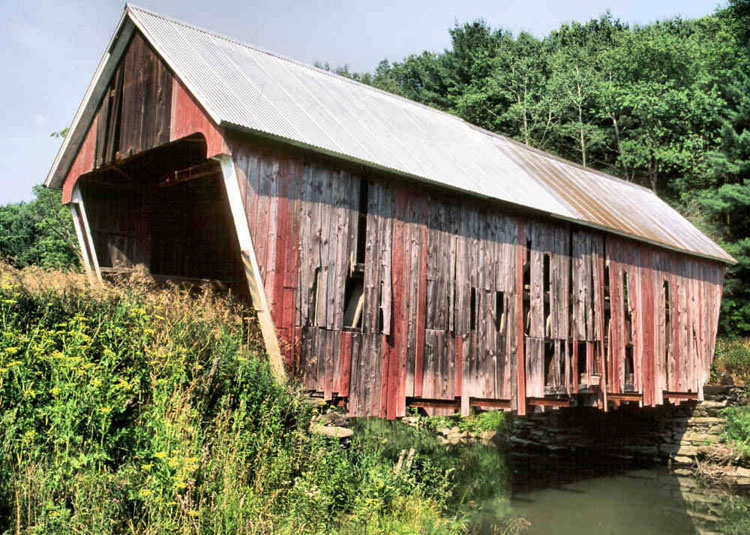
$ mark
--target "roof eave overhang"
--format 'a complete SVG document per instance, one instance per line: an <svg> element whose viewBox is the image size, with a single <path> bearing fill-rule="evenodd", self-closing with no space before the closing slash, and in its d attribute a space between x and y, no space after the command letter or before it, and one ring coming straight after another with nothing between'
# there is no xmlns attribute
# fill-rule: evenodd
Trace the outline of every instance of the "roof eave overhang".
<svg viewBox="0 0 750 535"><path fill-rule="evenodd" d="M134 31L140 31L178 78L186 84L188 90L205 106L205 101L196 89L189 84L189 77L183 75L160 48L158 43L140 23L127 5L106 50L98 66L54 161L44 185L49 188L61 188L79 149L93 120L102 97ZM527 212L568 222L642 242L684 254L727 264L736 264L737 261L728 254L724 257L695 252L620 231L605 226L579 219L532 208L515 203L482 195L466 189L449 185L383 165L288 138L274 135L264 131L252 129L222 120L213 110L206 107L206 111L216 124L229 129L245 132L367 167L425 183L450 191L455 191L472 197L505 204Z"/></svg>
<svg viewBox="0 0 750 535"><path fill-rule="evenodd" d="M438 182L422 176L413 174L341 153L325 149L318 146L301 142L290 138L274 135L264 131L249 128L226 121L221 121L220 125L227 129L250 134L263 138L308 150L313 152L395 175L405 178L422 182L448 191L452 191L491 202L504 204L510 206L517 210L574 224L641 242L682 254L731 265L738 262L728 254L726 258L690 251L640 236L633 235L605 226L579 219L537 209L492 197L482 195L470 190L464 189Z"/></svg>
<svg viewBox="0 0 750 535"><path fill-rule="evenodd" d="M126 8L123 14L91 81L60 148L44 183L44 187L60 189L93 120L102 97L133 33L135 27Z"/></svg>

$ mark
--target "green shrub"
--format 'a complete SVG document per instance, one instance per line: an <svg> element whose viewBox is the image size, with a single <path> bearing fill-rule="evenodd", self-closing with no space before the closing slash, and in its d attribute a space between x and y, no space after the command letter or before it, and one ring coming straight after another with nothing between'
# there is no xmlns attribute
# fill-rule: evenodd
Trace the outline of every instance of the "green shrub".
<svg viewBox="0 0 750 535"><path fill-rule="evenodd" d="M750 338L717 338L715 354L712 369L712 379L717 382L722 372L727 372L731 374L736 382L743 384L750 384Z"/></svg>
<svg viewBox="0 0 750 535"><path fill-rule="evenodd" d="M211 294L193 296L178 290L150 291L137 285L91 290L81 274L57 274L31 270L18 271L0 266L0 533L356 533L365 525L368 533L465 533L467 504L503 493L504 464L469 450L447 450L428 432L378 420L359 422L355 436L347 444L308 433L313 412L294 387L277 384L266 362L257 357L260 342L249 311ZM413 457L396 469L403 450L415 447Z"/></svg>
<svg viewBox="0 0 750 535"><path fill-rule="evenodd" d="M722 435L722 440L733 444L746 456L750 456L750 406L742 406L740 407L727 407L723 412L725 419L725 429Z"/></svg>
<svg viewBox="0 0 750 535"><path fill-rule="evenodd" d="M469 418L463 418L459 426L463 430L468 430L476 433L492 431L502 432L506 430L506 420L505 413L499 409L495 411L489 411L481 412Z"/></svg>
<svg viewBox="0 0 750 535"><path fill-rule="evenodd" d="M69 208L61 203L61 191L47 188L37 184L33 189L34 201L0 205L0 258L4 258L15 266L22 267L33 265L48 268L67 270L79 270L81 265L78 243Z"/></svg>
<svg viewBox="0 0 750 535"><path fill-rule="evenodd" d="M469 417L449 416L434 416L425 418L421 423L427 429L434 431L439 429L456 427L461 431L468 431L475 434L488 431L504 432L507 428L507 423L506 414L500 410L495 411L485 411L477 413L472 413Z"/></svg>

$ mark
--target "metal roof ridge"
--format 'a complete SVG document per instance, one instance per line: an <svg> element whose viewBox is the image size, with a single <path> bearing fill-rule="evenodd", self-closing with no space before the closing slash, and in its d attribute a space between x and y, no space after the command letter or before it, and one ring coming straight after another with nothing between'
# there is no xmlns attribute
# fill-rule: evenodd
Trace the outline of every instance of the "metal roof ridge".
<svg viewBox="0 0 750 535"><path fill-rule="evenodd" d="M279 59L320 74L326 75L336 79L406 103L410 105L421 107L429 111L442 114L449 118L476 128L481 128L448 111L433 107L428 105L353 79L338 74L268 50L258 46L250 44L217 32L144 8L135 5L127 2L125 9L129 11L139 11L151 16L157 17L169 22L224 40L235 45Z"/></svg>
<svg viewBox="0 0 750 535"><path fill-rule="evenodd" d="M594 168L586 166L532 146L527 145L515 139L481 127L449 112L364 83L312 65L279 54L219 33L133 4L127 2L126 10L139 11L205 34L216 37L234 44L313 71L383 95L389 98L397 99L409 105L418 106L434 113L439 113L478 131L483 134L509 141L525 149L545 157L595 173L607 179L618 181L624 184L655 194L652 190L642 185L631 182Z"/></svg>
<svg viewBox="0 0 750 535"><path fill-rule="evenodd" d="M140 30L146 39L217 123L266 136L364 165L453 190L518 206L559 219L571 221L586 227L594 228L689 255L729 264L737 262L722 247L650 189L599 170L585 166L473 124L455 115L360 82L259 48L199 27L126 3L122 17L93 77L71 124L71 131L62 144L45 183L49 187L59 187L64 177L58 176L62 165L69 169L76 153L68 154L74 148L78 151L93 117L89 119L93 96L104 82L102 77L123 52L122 34L127 31ZM687 245L677 238L667 243L589 220L582 216L566 215L549 208L535 208L518 199L503 198L494 193L463 185L451 184L429 173L415 172L416 167L410 171L402 166L396 167L336 150L327 149L308 140L287 138L287 136L237 123L210 110L205 95L199 95L188 81L186 74L175 69L173 59L156 43L158 36L153 35L143 26L158 24L157 19L180 27L173 30L183 40L190 37L190 30L230 43L237 54L242 54L243 49L282 61L281 66L305 68L308 72L328 75L330 79L348 82L352 93L376 99L383 97L378 105L405 106L401 111L417 117L423 108L433 113L422 115L427 124L432 118L432 128L447 132L455 138L465 138L467 148L475 149L484 146L513 160L509 154L517 150L530 156L541 157L539 161L554 162L569 169L568 173L582 172L595 174L590 179L594 185L598 176L628 188L634 193L640 191L649 193L647 202L655 201L688 225L688 238L697 237L708 242L705 247L694 245L690 239ZM488 137L484 141L458 125L464 125ZM534 176L526 174L540 188L547 185ZM446 117L458 122L441 122L439 117ZM318 78L315 82L325 84L325 79ZM83 121L88 123L85 130L81 131ZM488 171L493 176L497 174L494 168Z"/></svg>
<svg viewBox="0 0 750 535"><path fill-rule="evenodd" d="M482 132L482 133L505 140L519 147L519 148L556 161L564 164L573 166L581 170L594 173L604 178L618 182L624 185L640 189L646 192L656 195L654 191L647 187L624 179L595 168L583 165L558 155L524 143L509 136L505 136L470 123L466 123Z"/></svg>

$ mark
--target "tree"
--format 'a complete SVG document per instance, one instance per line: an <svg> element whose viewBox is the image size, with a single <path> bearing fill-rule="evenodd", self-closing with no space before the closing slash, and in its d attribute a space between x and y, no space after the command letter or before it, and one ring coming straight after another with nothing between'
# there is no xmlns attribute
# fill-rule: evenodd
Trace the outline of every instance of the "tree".
<svg viewBox="0 0 750 535"><path fill-rule="evenodd" d="M81 264L80 253L69 209L61 204L61 191L47 189L42 186L34 186L35 199L31 202L11 204L0 207L0 255L18 267L36 265L51 269L78 269Z"/></svg>
<svg viewBox="0 0 750 535"><path fill-rule="evenodd" d="M705 189L701 193L701 201L725 248L739 263L728 268L722 304L722 329L729 334L750 335L750 77L744 69L737 74L737 80L727 89L731 104L725 112L723 125L721 150L711 153L710 160L715 181L720 186Z"/></svg>
<svg viewBox="0 0 750 535"><path fill-rule="evenodd" d="M576 148L577 158L583 165L589 165L592 160L591 153L603 149L607 134L596 111L599 107L601 83L604 75L602 69L602 52L612 46L613 40L625 28L607 13L598 20L593 20L585 24L573 23L564 25L547 39L549 50L549 65L550 75L546 92L559 104L560 117L556 127L559 138L558 145L562 148L572 142Z"/></svg>
<svg viewBox="0 0 750 535"><path fill-rule="evenodd" d="M457 115L477 125L649 187L703 227L739 261L727 271L721 329L725 333L750 335L750 162L750 0L729 0L728 7L692 21L677 17L641 26L627 26L608 14L587 22L565 24L542 39L523 33L516 36L479 20L451 27L451 47L440 53L427 52L411 55L400 62L383 61L372 74L346 74L364 82Z"/></svg>

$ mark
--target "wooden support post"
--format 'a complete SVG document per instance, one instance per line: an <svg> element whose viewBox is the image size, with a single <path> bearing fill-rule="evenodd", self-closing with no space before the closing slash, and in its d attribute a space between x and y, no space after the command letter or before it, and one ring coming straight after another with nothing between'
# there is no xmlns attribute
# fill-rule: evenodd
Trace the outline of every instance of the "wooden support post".
<svg viewBox="0 0 750 535"><path fill-rule="evenodd" d="M90 283L96 284L102 280L101 273L90 229L82 196L77 185L75 185L72 192L70 206L76 233L79 243L83 264Z"/></svg>
<svg viewBox="0 0 750 535"><path fill-rule="evenodd" d="M596 258L597 279L596 298L598 302L599 317L598 319L600 340L598 346L598 350L600 362L600 370L601 378L600 389L604 413L608 411L608 401L607 397L608 383L607 364L605 338L605 324L604 320L605 312L605 299L604 290L605 286L604 279L604 264L605 262L603 240L602 245ZM611 338L609 342L611 345Z"/></svg>
<svg viewBox="0 0 750 535"><path fill-rule="evenodd" d="M642 395L639 393L628 393L608 392L608 400L616 402L640 402L642 399Z"/></svg>
<svg viewBox="0 0 750 535"><path fill-rule="evenodd" d="M571 403L570 399L539 398L531 397L527 399L529 405L545 407L570 407Z"/></svg>
<svg viewBox="0 0 750 535"><path fill-rule="evenodd" d="M474 398L470 398L469 401L470 406L474 407L489 408L494 408L508 410L511 408L511 403L510 399L496 399Z"/></svg>
<svg viewBox="0 0 750 535"><path fill-rule="evenodd" d="M524 351L525 353L524 332L523 299L524 291L523 269L526 255L526 241L524 223L521 221L518 222L518 233L516 249L516 294L515 313L516 346L517 397L517 412L521 416L526 415L526 385Z"/></svg>
<svg viewBox="0 0 750 535"><path fill-rule="evenodd" d="M450 409L459 410L463 402L463 398L459 395L452 399L435 399L419 398L415 397L411 398L406 398L406 405L413 407L417 407L439 409ZM509 410L511 409L511 403L510 399L496 399L482 398L466 397L469 407L491 408ZM546 400L553 404L560 405L561 401L555 400Z"/></svg>
<svg viewBox="0 0 750 535"><path fill-rule="evenodd" d="M460 407L462 416L469 416L470 412L470 404L468 392L468 389L464 383L463 368L464 364L463 345L464 339L462 335L457 335L455 338L456 384L456 393L461 399Z"/></svg>
<svg viewBox="0 0 750 535"><path fill-rule="evenodd" d="M414 398L407 398L406 403L407 406L427 408L444 409L452 409L456 410L459 408L460 400L458 399L436 399Z"/></svg>
<svg viewBox="0 0 750 535"><path fill-rule="evenodd" d="M696 392L673 392L663 391L663 399L680 400L698 400L700 395Z"/></svg>
<svg viewBox="0 0 750 535"><path fill-rule="evenodd" d="M226 154L220 154L214 157L220 164L226 192L240 247L245 272L251 297L258 316L261 331L273 374L280 383L286 383L287 377L284 362L265 292L245 212L240 193L238 179L232 157Z"/></svg>

